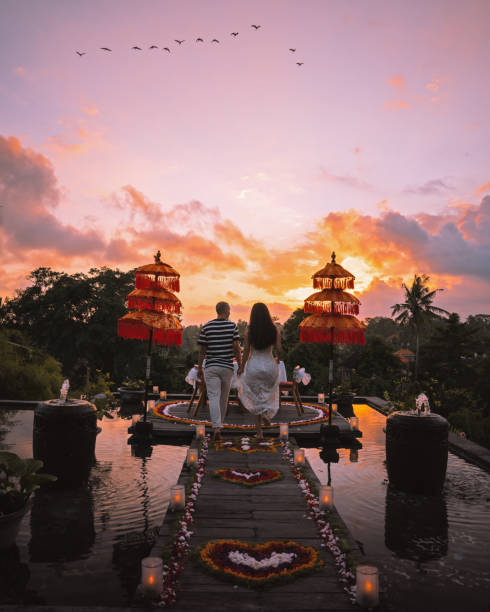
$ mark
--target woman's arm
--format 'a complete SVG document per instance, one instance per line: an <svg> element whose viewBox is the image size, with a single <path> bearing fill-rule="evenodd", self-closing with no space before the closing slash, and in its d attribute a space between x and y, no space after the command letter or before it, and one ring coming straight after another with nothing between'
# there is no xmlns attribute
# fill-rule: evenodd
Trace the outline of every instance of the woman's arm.
<svg viewBox="0 0 490 612"><path fill-rule="evenodd" d="M238 371L238 375L241 375L243 373L245 366L250 354L250 347L248 335L248 327L245 331L244 336L244 349L243 353L241 366Z"/></svg>
<svg viewBox="0 0 490 612"><path fill-rule="evenodd" d="M277 330L275 347L277 359L278 363L281 359L282 350L281 341L281 335L280 330L278 326L276 326L276 330Z"/></svg>

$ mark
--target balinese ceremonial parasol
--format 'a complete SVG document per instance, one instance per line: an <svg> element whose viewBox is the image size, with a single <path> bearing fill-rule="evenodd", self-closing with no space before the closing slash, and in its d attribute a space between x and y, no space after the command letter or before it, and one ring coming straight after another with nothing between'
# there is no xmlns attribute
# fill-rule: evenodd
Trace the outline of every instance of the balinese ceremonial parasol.
<svg viewBox="0 0 490 612"><path fill-rule="evenodd" d="M364 325L353 316L359 313L359 299L343 290L347 288L353 289L355 277L335 261L335 252L332 252L332 260L323 268L313 275L313 287L322 290L311 295L305 299L304 312L313 313L300 323L300 341L311 343L330 343L329 372L329 426L331 426L333 375L333 344L365 344Z"/></svg>
<svg viewBox="0 0 490 612"><path fill-rule="evenodd" d="M161 254L159 250L154 258L156 262L140 267L135 271L136 281L136 289L128 295L128 308L136 310L125 315L118 321L118 335L125 338L148 340L148 347L144 402L145 410L144 419L146 423L148 391L151 363L151 351L152 343L160 345L182 345L182 325L175 315L181 312L181 301L170 291L180 291L179 273L171 266L161 261Z"/></svg>

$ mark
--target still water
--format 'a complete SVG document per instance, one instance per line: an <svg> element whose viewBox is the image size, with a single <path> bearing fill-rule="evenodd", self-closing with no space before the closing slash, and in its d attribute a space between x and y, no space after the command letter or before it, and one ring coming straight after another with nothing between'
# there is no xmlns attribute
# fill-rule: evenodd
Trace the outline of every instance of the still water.
<svg viewBox="0 0 490 612"><path fill-rule="evenodd" d="M339 464L331 464L331 478L334 489L334 503L355 539L360 542L369 562L379 568L382 588L386 591L390 609L398 612L453 611L489 612L490 608L490 475L483 470L450 453L443 496L433 498L406 495L393 490L388 485L385 464L385 417L366 405L354 406L360 421L363 448L359 451L357 463L350 463L348 450L339 449ZM317 449L306 449L306 455L321 482L327 483L327 465L321 460Z"/></svg>
<svg viewBox="0 0 490 612"><path fill-rule="evenodd" d="M112 420L104 419L96 443L96 462L85 485L63 490L39 489L33 496L30 512L24 517L16 548L7 553L0 551L0 603L31 603L57 605L124 605L130 602L138 582L140 561L151 549L157 527L161 524L169 501L169 488L177 481L186 453L186 447L156 445L150 458L143 459L132 456L127 431L130 421L116 417ZM0 449L13 451L23 457L32 457L33 411L8 412L7 424L2 421L3 432L0 436Z"/></svg>

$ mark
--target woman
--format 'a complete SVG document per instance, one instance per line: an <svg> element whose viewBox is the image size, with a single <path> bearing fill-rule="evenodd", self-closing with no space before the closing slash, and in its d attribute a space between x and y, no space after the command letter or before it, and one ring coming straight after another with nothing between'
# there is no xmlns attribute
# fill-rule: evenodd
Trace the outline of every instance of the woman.
<svg viewBox="0 0 490 612"><path fill-rule="evenodd" d="M279 408L279 362L281 347L280 333L272 320L267 306L262 303L255 303L251 311L249 325L245 333L245 342L242 366L239 371L240 378L238 387L239 397L245 408L255 416L255 423L257 431L257 438L262 439L262 421L268 424ZM275 359L272 352L274 348L276 352Z"/></svg>

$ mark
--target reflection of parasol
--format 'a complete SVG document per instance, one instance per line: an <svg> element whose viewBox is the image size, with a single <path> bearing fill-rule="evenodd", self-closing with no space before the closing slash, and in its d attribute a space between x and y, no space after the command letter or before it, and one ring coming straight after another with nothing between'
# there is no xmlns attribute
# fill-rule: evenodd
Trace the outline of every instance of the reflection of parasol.
<svg viewBox="0 0 490 612"><path fill-rule="evenodd" d="M177 271L169 265L160 261L161 254L159 250L155 256L155 262L141 267L135 271L136 279L136 289L128 295L128 308L138 309L125 315L118 322L118 335L125 338L149 340L148 349L144 401L145 409L144 420L146 423L148 390L151 362L151 348L152 342L161 345L182 345L182 325L174 314L179 314L181 309L181 302L171 291L180 291L179 275Z"/></svg>
<svg viewBox="0 0 490 612"><path fill-rule="evenodd" d="M329 426L331 425L332 405L333 370L333 344L365 344L364 331L364 325L352 315L359 313L359 300L343 290L347 288L353 288L355 277L341 266L335 262L335 252L333 252L331 262L313 275L313 287L322 290L306 298L304 311L314 313L300 322L300 340L304 342L313 343L317 342L330 344L329 372Z"/></svg>

